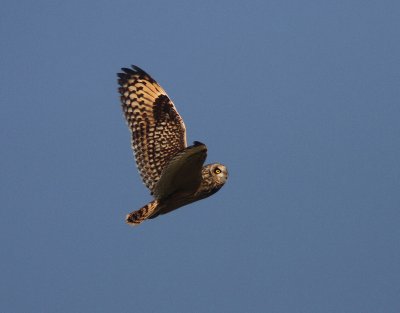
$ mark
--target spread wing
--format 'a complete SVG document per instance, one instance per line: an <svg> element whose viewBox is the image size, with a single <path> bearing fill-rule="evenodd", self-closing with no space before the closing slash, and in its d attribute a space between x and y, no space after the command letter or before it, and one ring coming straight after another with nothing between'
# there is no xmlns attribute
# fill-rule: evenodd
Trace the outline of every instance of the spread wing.
<svg viewBox="0 0 400 313"><path fill-rule="evenodd" d="M171 158L180 151L186 148L186 131L184 123L173 103L160 85L145 72L137 66L132 65L132 69L122 68L123 73L118 74L119 91L121 95L122 108L129 127L132 134L132 146L139 171L144 183L153 193L155 185L160 178L162 170Z"/></svg>

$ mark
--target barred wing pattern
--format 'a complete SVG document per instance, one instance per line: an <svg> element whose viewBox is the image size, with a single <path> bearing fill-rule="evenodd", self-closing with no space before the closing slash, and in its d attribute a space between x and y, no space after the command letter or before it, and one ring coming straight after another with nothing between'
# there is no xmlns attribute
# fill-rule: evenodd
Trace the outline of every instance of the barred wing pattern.
<svg viewBox="0 0 400 313"><path fill-rule="evenodd" d="M153 194L157 182L160 178L163 169L171 158L178 152L187 147L186 136L186 129L183 121L176 109L173 103L161 86L144 71L136 66L132 65L132 69L122 68L123 73L118 74L119 91L121 95L122 108L129 127L132 134L132 146L139 171L144 183L150 190Z"/></svg>

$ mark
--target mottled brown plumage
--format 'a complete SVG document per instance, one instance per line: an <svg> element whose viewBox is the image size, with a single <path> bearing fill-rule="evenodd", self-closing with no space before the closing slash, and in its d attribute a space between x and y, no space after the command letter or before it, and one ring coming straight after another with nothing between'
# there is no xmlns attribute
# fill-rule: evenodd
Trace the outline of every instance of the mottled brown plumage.
<svg viewBox="0 0 400 313"><path fill-rule="evenodd" d="M220 189L226 181L228 173L226 167L220 164L203 165L207 155L207 149L205 145L199 142L194 142L193 146L187 147L185 126L173 103L160 85L148 74L135 65L132 69L122 68L123 73L118 73L122 106L124 114L132 135L132 146L139 171L144 183L150 190L155 199L144 207L127 215L126 221L134 226L149 218L153 218L159 215L164 214L195 201L208 197Z"/></svg>

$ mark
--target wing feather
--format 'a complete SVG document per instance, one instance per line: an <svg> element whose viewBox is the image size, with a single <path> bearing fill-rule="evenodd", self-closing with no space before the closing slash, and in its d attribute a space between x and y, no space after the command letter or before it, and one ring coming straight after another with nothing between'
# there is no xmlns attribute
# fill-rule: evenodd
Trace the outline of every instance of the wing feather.
<svg viewBox="0 0 400 313"><path fill-rule="evenodd" d="M183 120L165 91L151 76L137 66L132 65L132 68L122 68L123 73L118 73L119 92L121 96L122 109L132 135L132 145L138 169L145 185L153 192L156 184L160 178L162 171L170 159L177 153L187 147L186 136L186 129Z"/></svg>

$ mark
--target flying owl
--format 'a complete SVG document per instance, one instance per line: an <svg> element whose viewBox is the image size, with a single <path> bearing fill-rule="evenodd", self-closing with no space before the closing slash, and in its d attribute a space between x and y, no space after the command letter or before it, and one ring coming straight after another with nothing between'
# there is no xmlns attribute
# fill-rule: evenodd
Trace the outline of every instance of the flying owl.
<svg viewBox="0 0 400 313"><path fill-rule="evenodd" d="M123 73L118 73L119 92L121 96L122 107L132 138L132 146L137 166L143 181L155 199L137 211L132 212L126 216L126 223L133 225L137 225L147 219L152 219L160 215L165 214L191 203L210 196L218 191L225 183L228 177L227 169L224 165L216 163L203 166L207 155L207 148L205 144L195 141L192 146L187 146L185 125L174 105L162 87L148 74L137 66L132 65L132 68L122 68Z"/></svg>

